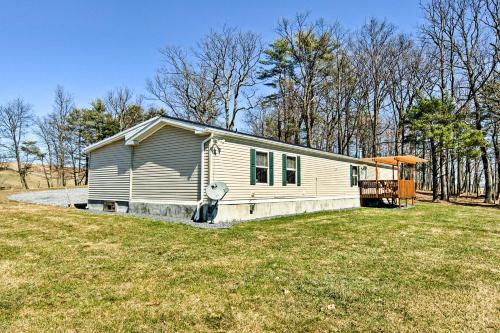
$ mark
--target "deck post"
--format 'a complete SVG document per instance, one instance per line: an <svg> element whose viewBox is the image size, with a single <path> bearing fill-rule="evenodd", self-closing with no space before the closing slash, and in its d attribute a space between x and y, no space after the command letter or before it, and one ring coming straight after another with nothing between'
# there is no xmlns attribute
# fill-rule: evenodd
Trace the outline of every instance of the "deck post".
<svg viewBox="0 0 500 333"><path fill-rule="evenodd" d="M400 172L400 163L401 162L397 161L397 181L398 187L397 194L398 198L399 208L401 208L401 195Z"/></svg>
<svg viewBox="0 0 500 333"><path fill-rule="evenodd" d="M392 169L392 179L394 182L395 178L395 166L393 165L391 165ZM392 196L392 204L396 204L395 203L394 193Z"/></svg>
<svg viewBox="0 0 500 333"><path fill-rule="evenodd" d="M377 200L379 197L379 174L378 167L378 163L376 160L375 164L376 170L376 190Z"/></svg>
<svg viewBox="0 0 500 333"><path fill-rule="evenodd" d="M413 191L414 191L411 199L412 201L412 205L414 205L414 200L416 196L416 190L415 173L415 165L412 165L411 168L411 178L413 182Z"/></svg>

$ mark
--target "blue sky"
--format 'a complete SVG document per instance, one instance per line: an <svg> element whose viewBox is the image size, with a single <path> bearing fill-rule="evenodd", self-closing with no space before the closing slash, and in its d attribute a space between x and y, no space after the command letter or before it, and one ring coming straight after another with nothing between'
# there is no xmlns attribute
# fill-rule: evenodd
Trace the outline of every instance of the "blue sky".
<svg viewBox="0 0 500 333"><path fill-rule="evenodd" d="M32 104L36 114L41 115L51 111L54 90L57 84L63 85L73 96L77 106L85 107L94 99L117 87L128 86L138 94L145 94L145 80L153 75L160 60L158 49L168 44L190 47L211 28L219 28L225 24L260 33L265 42L272 40L277 21L281 17L293 17L296 13L309 11L313 18L323 17L327 21L338 21L346 28L355 30L369 17L385 18L407 33L415 33L421 18L418 1L402 0L377 0L265 1L146 1L124 1L112 0L104 1L48 0L44 1L0 0L0 104L19 96Z"/></svg>

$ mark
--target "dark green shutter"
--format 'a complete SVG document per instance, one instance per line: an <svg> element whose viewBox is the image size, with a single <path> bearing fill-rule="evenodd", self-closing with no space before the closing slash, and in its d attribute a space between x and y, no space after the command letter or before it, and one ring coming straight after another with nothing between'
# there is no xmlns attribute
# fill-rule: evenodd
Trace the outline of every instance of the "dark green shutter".
<svg viewBox="0 0 500 333"><path fill-rule="evenodd" d="M269 185L272 186L274 185L274 154L273 152L269 152Z"/></svg>
<svg viewBox="0 0 500 333"><path fill-rule="evenodd" d="M251 185L255 185L256 183L256 150L252 148L251 150L250 148L250 183Z"/></svg>
<svg viewBox="0 0 500 333"><path fill-rule="evenodd" d="M301 186L301 161L300 156L297 156L296 166L297 178L297 186Z"/></svg>
<svg viewBox="0 0 500 333"><path fill-rule="evenodd" d="M355 186L353 184L353 167L351 164L350 169L350 185L351 187Z"/></svg>
<svg viewBox="0 0 500 333"><path fill-rule="evenodd" d="M287 164L286 163L286 154L282 154L282 185L285 186L287 185L287 181L286 168Z"/></svg>
<svg viewBox="0 0 500 333"><path fill-rule="evenodd" d="M357 181L355 185L355 186L359 186L360 176L360 167L358 166L356 166L357 176Z"/></svg>

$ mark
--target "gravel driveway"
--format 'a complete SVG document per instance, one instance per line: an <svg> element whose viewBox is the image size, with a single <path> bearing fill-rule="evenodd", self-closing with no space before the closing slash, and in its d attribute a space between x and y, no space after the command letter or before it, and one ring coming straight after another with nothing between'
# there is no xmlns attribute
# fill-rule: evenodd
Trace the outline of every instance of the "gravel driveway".
<svg viewBox="0 0 500 333"><path fill-rule="evenodd" d="M68 207L70 203L74 205L77 204L87 204L87 188L77 188L75 189L71 189L40 191L28 192L15 194L8 197L10 200L22 202L39 204L57 206ZM101 211L87 211L88 213L97 214L116 214L128 216L133 216L155 220L159 221L186 224L194 227L206 229L223 229L228 228L235 224L241 222L225 223L217 223L213 224L209 223L198 223L191 221L176 221L164 216L146 215L141 214L119 213L112 213Z"/></svg>
<svg viewBox="0 0 500 333"><path fill-rule="evenodd" d="M48 205L67 207L71 204L87 204L87 188L77 188L75 189L52 190L44 191L36 191L32 192L20 193L9 196L9 200L32 203Z"/></svg>

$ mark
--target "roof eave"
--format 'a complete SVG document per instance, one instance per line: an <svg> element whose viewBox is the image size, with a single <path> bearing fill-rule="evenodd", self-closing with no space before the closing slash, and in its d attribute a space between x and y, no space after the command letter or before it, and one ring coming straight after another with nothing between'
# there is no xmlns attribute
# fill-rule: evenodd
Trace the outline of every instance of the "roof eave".
<svg viewBox="0 0 500 333"><path fill-rule="evenodd" d="M156 121L146 126L135 132L125 136L125 145L138 145L142 141L152 135L157 131L163 127L167 125L188 130L192 131L196 134L204 134L208 132L204 126L200 126L182 123L182 122L164 118L158 118Z"/></svg>
<svg viewBox="0 0 500 333"><path fill-rule="evenodd" d="M371 161L324 151L317 149L290 144L268 139L225 130L199 124L171 118L169 117L158 116L119 133L109 138L103 140L87 147L84 151L87 153L118 140L124 139L126 145L138 145L142 141L164 126L168 125L193 131L197 135L209 134L212 133L216 135L226 136L246 140L259 142L279 147L284 147L291 150L300 151L327 157L342 161L359 164L371 165L374 166L375 162Z"/></svg>
<svg viewBox="0 0 500 333"><path fill-rule="evenodd" d="M223 136L226 136L244 139L251 141L256 141L275 146L280 147L285 147L292 150L303 151L308 153L320 155L329 157L334 159L357 164L375 165L375 163L370 161L366 161L361 159L344 155L337 154L330 152L323 151L316 149L294 145L289 144L282 142L271 140L265 138L253 137L249 137L243 134L230 132L222 130L218 130L213 128L208 128L207 131Z"/></svg>
<svg viewBox="0 0 500 333"><path fill-rule="evenodd" d="M130 128L120 132L112 136L95 143L86 147L84 150L85 153L89 153L92 151L114 142L125 138L126 134L128 134L132 132L136 132L143 128L145 126L159 118L161 117L159 116L152 118L145 121Z"/></svg>

